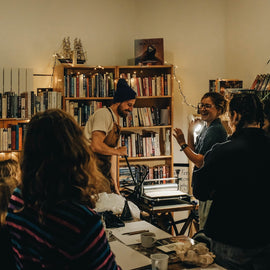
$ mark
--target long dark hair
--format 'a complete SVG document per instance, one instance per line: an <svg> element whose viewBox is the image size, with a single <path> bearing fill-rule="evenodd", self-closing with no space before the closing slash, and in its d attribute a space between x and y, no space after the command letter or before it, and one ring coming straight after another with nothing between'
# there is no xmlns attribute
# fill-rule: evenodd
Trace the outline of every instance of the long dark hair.
<svg viewBox="0 0 270 270"><path fill-rule="evenodd" d="M262 103L256 94L250 93L241 93L239 94L234 94L230 102L229 107L229 111L232 116L234 112L241 114L241 118L239 122L236 127L236 131L238 131L242 128L247 124L258 123L261 129L264 123L264 116L263 107Z"/></svg>
<svg viewBox="0 0 270 270"><path fill-rule="evenodd" d="M25 205L37 207L43 212L54 206L59 202L68 200L83 203L93 207L95 206L96 198L96 188L102 179L102 175L97 169L95 159L81 128L70 115L61 110L56 109L52 109L44 112L35 114L29 123L25 140L23 154L21 163L22 177L22 193Z"/></svg>

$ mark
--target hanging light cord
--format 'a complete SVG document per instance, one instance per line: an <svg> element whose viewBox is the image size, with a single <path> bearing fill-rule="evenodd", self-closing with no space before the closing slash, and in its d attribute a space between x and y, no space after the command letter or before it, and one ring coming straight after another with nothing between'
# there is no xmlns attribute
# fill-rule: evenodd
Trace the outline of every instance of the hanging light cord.
<svg viewBox="0 0 270 270"><path fill-rule="evenodd" d="M183 99L183 103L190 107L191 107L195 109L197 109L197 106L194 106L194 105L187 102L187 99L184 93L183 93L180 80L177 78L176 73L177 66L174 66L174 69L173 74L174 78L177 83L179 92Z"/></svg>

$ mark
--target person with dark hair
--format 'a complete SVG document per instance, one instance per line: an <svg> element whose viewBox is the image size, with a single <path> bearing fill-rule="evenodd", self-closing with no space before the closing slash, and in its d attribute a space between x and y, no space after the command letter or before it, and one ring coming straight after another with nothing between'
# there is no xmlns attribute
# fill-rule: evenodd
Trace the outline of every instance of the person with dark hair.
<svg viewBox="0 0 270 270"><path fill-rule="evenodd" d="M15 190L11 198L9 210L6 220L7 228L11 238L12 247L17 269L92 269L118 269L114 256L109 246L100 216L93 209L98 196L96 190L102 183L103 176L97 168L94 156L80 127L70 115L60 109L51 109L33 116L29 123L24 143L21 163L22 187Z"/></svg>
<svg viewBox="0 0 270 270"><path fill-rule="evenodd" d="M227 269L270 269L270 235L268 222L266 222L268 210L270 184L267 169L270 163L269 153L270 151L270 139L266 135L262 128L264 121L264 114L262 104L256 94L239 93L241 94L234 94L229 105L229 115L231 125L235 127L234 132L229 140L223 143L216 144L204 157L204 165L199 169L194 172L193 177L194 184L193 193L196 198L202 201L213 200L212 204L205 227L205 234L212 239L212 250L216 257L216 262Z"/></svg>
<svg viewBox="0 0 270 270"><path fill-rule="evenodd" d="M127 83L125 79L121 78L118 80L117 87L111 107L98 109L94 114L89 117L84 130L85 135L89 139L91 148L96 156L99 168L106 178L103 189L98 192L119 193L118 185L116 181L116 177L112 175L112 156L127 156L127 150L126 146L117 147L120 136L120 132L121 128L118 124L119 117L125 117L132 111L136 98L136 93Z"/></svg>
<svg viewBox="0 0 270 270"><path fill-rule="evenodd" d="M203 159L206 152L210 150L213 145L219 142L224 142L227 138L227 133L219 117L226 111L226 107L227 103L223 95L217 92L206 92L201 99L201 103L198 104L198 111L202 118L191 121L188 131L188 142L187 144L182 130L178 128L174 128L174 134L173 134L181 148L180 152L183 151L189 160L195 164L194 171L201 167L203 163ZM211 204L211 200L206 202L199 202L199 209L200 229L203 229ZM195 141L194 138L194 132L197 124L203 122L205 123Z"/></svg>

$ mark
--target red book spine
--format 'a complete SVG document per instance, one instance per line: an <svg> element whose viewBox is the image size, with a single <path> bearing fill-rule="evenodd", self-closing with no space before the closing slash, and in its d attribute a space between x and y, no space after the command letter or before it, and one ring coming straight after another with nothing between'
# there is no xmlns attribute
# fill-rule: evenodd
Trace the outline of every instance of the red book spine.
<svg viewBox="0 0 270 270"><path fill-rule="evenodd" d="M23 133L21 125L19 128L19 148L18 146L19 149L17 150L22 150L23 140Z"/></svg>
<svg viewBox="0 0 270 270"><path fill-rule="evenodd" d="M150 76L148 80L149 90L149 96L152 96L152 79Z"/></svg>
<svg viewBox="0 0 270 270"><path fill-rule="evenodd" d="M16 150L16 129L15 125L12 125L11 128L11 150Z"/></svg>

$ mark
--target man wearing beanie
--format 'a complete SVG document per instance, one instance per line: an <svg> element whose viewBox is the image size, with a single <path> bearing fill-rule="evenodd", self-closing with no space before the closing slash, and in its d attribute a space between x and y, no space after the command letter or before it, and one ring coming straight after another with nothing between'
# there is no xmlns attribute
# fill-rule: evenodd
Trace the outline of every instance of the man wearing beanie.
<svg viewBox="0 0 270 270"><path fill-rule="evenodd" d="M117 147L118 142L120 135L120 127L118 124L119 117L125 117L132 111L136 98L136 93L127 83L125 79L119 79L111 107L98 109L94 114L89 117L84 130L86 136L90 142L90 146L96 157L98 166L106 179L102 188L99 188L98 192L117 193L119 194L119 191L115 176L113 177L111 172L112 162L112 156L123 156L127 155L127 149L125 146L121 147Z"/></svg>

